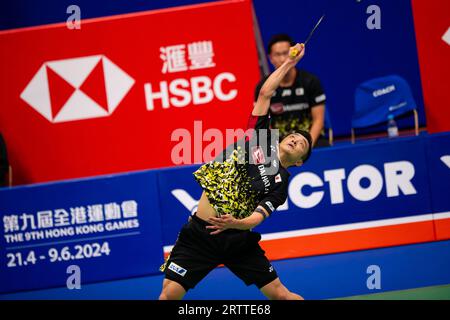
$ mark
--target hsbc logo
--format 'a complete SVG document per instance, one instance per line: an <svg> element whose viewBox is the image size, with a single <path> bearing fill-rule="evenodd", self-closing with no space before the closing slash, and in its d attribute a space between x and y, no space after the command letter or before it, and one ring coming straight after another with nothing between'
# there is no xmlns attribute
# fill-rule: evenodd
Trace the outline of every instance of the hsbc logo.
<svg viewBox="0 0 450 320"><path fill-rule="evenodd" d="M449 45L450 45L450 27L449 27L442 37L442 40Z"/></svg>
<svg viewBox="0 0 450 320"><path fill-rule="evenodd" d="M52 123L80 120L103 117L111 115L134 84L135 80L126 73L104 55L96 55L83 57L45 62L31 80L21 94L20 97L34 109Z"/></svg>

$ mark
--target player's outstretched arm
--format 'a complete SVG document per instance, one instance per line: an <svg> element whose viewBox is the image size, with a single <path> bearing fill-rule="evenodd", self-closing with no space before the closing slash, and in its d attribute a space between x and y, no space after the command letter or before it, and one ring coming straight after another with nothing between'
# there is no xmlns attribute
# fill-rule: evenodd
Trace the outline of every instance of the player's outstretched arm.
<svg viewBox="0 0 450 320"><path fill-rule="evenodd" d="M291 47L289 51L289 55L285 62L270 75L265 82L261 88L256 102L252 111L252 115L257 116L262 116L267 114L269 109L270 104L270 100L274 92L278 87L282 80L289 70L295 66L305 54L305 48L304 44L298 44L298 42L295 46Z"/></svg>

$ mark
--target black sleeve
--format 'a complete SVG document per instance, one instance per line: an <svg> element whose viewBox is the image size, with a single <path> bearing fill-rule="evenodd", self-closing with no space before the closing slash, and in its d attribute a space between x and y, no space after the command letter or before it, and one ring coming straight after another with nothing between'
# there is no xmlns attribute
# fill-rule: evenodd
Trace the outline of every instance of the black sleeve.
<svg viewBox="0 0 450 320"><path fill-rule="evenodd" d="M269 114L268 114L261 116L255 116L251 114L249 118L247 128L249 129L253 129L257 130L262 129L269 129L270 127L270 121Z"/></svg>
<svg viewBox="0 0 450 320"><path fill-rule="evenodd" d="M326 103L326 96L319 80L318 77L311 75L311 79L309 82L307 90L308 100L309 105L312 107L322 104Z"/></svg>
<svg viewBox="0 0 450 320"><path fill-rule="evenodd" d="M287 183L282 185L281 185L276 189L270 193L265 196L259 203L258 206L260 206L264 208L269 214L270 215L281 205L286 201L287 197Z"/></svg>
<svg viewBox="0 0 450 320"><path fill-rule="evenodd" d="M264 78L256 85L254 95L254 102L256 102L258 98L260 90L261 90L262 85L263 85L267 78L266 77Z"/></svg>

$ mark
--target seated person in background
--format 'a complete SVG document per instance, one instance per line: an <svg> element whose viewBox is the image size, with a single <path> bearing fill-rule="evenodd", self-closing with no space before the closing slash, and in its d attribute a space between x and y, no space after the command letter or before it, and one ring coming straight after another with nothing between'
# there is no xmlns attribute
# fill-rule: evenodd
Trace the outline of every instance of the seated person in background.
<svg viewBox="0 0 450 320"><path fill-rule="evenodd" d="M325 94L321 86L319 79L314 75L303 70L292 68L283 79L272 98L270 104L271 128L279 130L281 140L290 133L299 130L304 130L309 132L312 137L314 146L330 146L324 135ZM270 61L276 69L280 67L288 57L289 49L294 43L288 35L280 34L272 37L268 46L268 52ZM260 89L268 77L268 75L258 83L255 92L255 103L258 97Z"/></svg>

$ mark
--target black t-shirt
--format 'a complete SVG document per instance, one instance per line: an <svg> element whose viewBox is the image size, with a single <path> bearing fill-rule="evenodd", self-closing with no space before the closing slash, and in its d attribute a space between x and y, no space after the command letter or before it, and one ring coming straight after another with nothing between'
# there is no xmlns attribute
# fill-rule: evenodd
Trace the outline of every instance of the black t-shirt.
<svg viewBox="0 0 450 320"><path fill-rule="evenodd" d="M309 131L312 124L311 108L325 103L326 97L319 80L316 76L303 70L296 69L296 76L292 86L288 87L278 87L274 95L271 99L270 111L271 119L271 127L279 130L282 137L299 129ZM255 90L255 102L257 99L261 88L268 76L259 82Z"/></svg>
<svg viewBox="0 0 450 320"><path fill-rule="evenodd" d="M268 115L264 116L251 116L249 120L249 128L254 129L253 134L233 144L214 160L201 166L193 175L205 191L211 204L219 214L231 214L237 218L243 218L252 214L257 206L262 206L270 214L286 201L289 173L286 169L281 166L278 156L278 137L271 134L269 127L270 120Z"/></svg>

